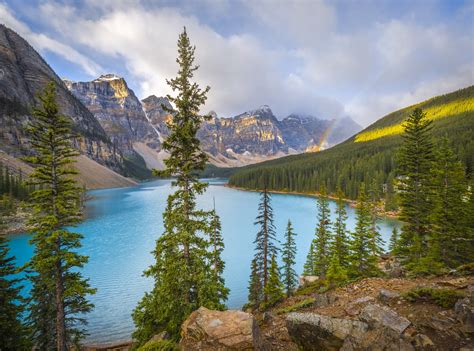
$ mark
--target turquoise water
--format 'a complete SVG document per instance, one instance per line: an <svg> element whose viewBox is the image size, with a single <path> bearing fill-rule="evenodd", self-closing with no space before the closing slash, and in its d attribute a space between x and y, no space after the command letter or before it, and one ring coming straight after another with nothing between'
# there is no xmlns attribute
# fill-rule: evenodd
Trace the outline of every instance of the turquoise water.
<svg viewBox="0 0 474 351"><path fill-rule="evenodd" d="M90 257L89 262L82 273L90 279L91 285L99 290L91 299L96 308L87 316L89 334L88 341L105 342L129 339L133 328L133 323L130 315L137 302L152 285L152 280L142 277L142 272L153 262L151 253L156 239L163 229L161 216L166 204L166 199L172 190L169 181L162 180L142 184L134 188L110 189L91 191L92 199L87 202L87 219L75 229L84 235L82 253ZM226 305L231 308L240 308L246 301L250 261L253 254L253 245L256 229L254 224L260 194L230 189L223 186L223 181L212 180L207 192L198 199L199 206L211 210L214 197L217 211L221 218L225 247L223 257L226 263L225 278L231 293ZM282 239L288 219L292 220L297 237L297 273L301 272L310 243L314 235L316 219L316 202L314 198L305 196L274 194L272 200L278 237ZM28 243L29 235L16 235L11 237L10 245L19 265L25 263L32 255L32 248ZM400 222L393 220L381 220L379 226L384 239L388 241L393 226L398 226ZM354 209L348 207L348 228L353 229L355 224ZM335 202L330 202L331 211L335 210Z"/></svg>

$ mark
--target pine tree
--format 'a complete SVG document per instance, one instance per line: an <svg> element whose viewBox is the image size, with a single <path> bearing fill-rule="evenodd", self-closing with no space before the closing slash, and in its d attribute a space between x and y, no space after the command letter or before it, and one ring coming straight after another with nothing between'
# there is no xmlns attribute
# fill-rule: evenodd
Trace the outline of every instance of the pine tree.
<svg viewBox="0 0 474 351"><path fill-rule="evenodd" d="M278 302L284 297L284 286L280 278L279 268L277 264L275 252L271 257L270 265L269 270L269 275L268 279L267 284L264 288L264 295L267 296L267 300L263 304L263 308L266 309L269 307L273 306Z"/></svg>
<svg viewBox="0 0 474 351"><path fill-rule="evenodd" d="M334 253L331 258L327 273L327 285L331 287L338 285L342 283L348 279L348 275L347 270L346 268L342 266L339 260L339 256L335 253Z"/></svg>
<svg viewBox="0 0 474 351"><path fill-rule="evenodd" d="M394 251L395 253L398 244L399 236L398 230L395 226L392 231L392 232L389 243L389 251L393 253Z"/></svg>
<svg viewBox="0 0 474 351"><path fill-rule="evenodd" d="M319 276L321 279L325 279L330 258L329 254L331 237L330 224L331 226L330 217L329 203L324 185L320 190L320 195L317 200L318 208L318 223L314 245L314 260L315 274Z"/></svg>
<svg viewBox="0 0 474 351"><path fill-rule="evenodd" d="M247 306L248 306L253 310L257 310L260 306L261 301L262 303L262 293L263 293L261 276L260 276L256 259L254 258L252 261L248 292L248 302Z"/></svg>
<svg viewBox="0 0 474 351"><path fill-rule="evenodd" d="M359 190L359 196L356 209L356 226L351 243L351 254L350 258L351 266L351 275L355 277L360 276L366 277L376 275L379 271L377 267L377 257L374 253L372 245L372 223L371 206L367 198L364 184L362 183Z"/></svg>
<svg viewBox="0 0 474 351"><path fill-rule="evenodd" d="M315 274L314 261L314 239L313 239L310 245L310 247L307 255L306 260L304 265L303 276L310 276Z"/></svg>
<svg viewBox="0 0 474 351"><path fill-rule="evenodd" d="M347 268L349 264L348 262L349 252L349 244L347 234L346 224L347 218L346 205L343 199L343 194L341 189L338 189L337 196L336 218L333 224L333 228L334 236L333 241L331 247L331 257L336 255L337 257L338 264L345 268Z"/></svg>
<svg viewBox="0 0 474 351"><path fill-rule="evenodd" d="M278 249L275 243L276 241L276 233L273 221L273 210L271 206L271 196L266 187L264 187L258 209L258 214L254 223L255 225L259 226L259 230L256 235L256 239L254 240L255 248L255 253L254 258L257 264L258 270L258 274L261 279L261 286L263 290L262 298L265 305L268 301L267 286L269 278L269 268L271 257L277 254Z"/></svg>
<svg viewBox="0 0 474 351"><path fill-rule="evenodd" d="M369 205L371 217L370 238L369 243L370 249L374 256L379 256L384 253L383 248L384 242L380 234L378 225L377 224L380 218L379 215L379 208L381 207L381 203L379 199L379 195L377 189L377 185L373 182L370 190L371 198Z"/></svg>
<svg viewBox="0 0 474 351"><path fill-rule="evenodd" d="M209 283L202 286L202 290L207 290L204 295L208 296L209 302L207 307L211 309L222 310L226 307L221 302L227 300L229 290L225 286L225 281L223 277L225 263L221 256L224 249L224 242L222 236L222 232L220 218L217 213L215 207L215 202L214 204L214 208L211 212L208 232L211 233L210 242L211 240L211 250L209 250L209 261L211 270L211 274L209 276L211 279ZM211 297L214 293L215 297Z"/></svg>
<svg viewBox="0 0 474 351"><path fill-rule="evenodd" d="M36 167L30 177L30 182L39 188L32 193L31 200L33 213L30 220L33 236L31 243L35 245L34 255L28 264L32 286L29 322L30 321L33 334L33 341L39 345L43 345L43 340L49 340L44 349L53 349L64 351L73 344L77 344L84 335L82 326L85 322L81 315L90 311L93 305L87 301L86 296L95 292L81 275L80 270L88 260L87 256L80 255L75 251L81 247L81 234L71 232L67 228L76 225L82 218L81 210L77 204L82 192L71 175L78 173L70 168L74 157L78 154L72 147L71 121L60 113L56 101L55 83L50 82L39 99L42 104L33 110L34 119L27 128L31 143L36 155L26 159Z"/></svg>
<svg viewBox="0 0 474 351"><path fill-rule="evenodd" d="M289 297L297 285L298 279L296 272L294 269L296 254L296 245L294 237L296 235L293 230L292 225L289 219L285 235L285 241L283 245L282 251L283 271L283 281L285 286L286 294Z"/></svg>
<svg viewBox="0 0 474 351"><path fill-rule="evenodd" d="M22 322L22 315L24 310L23 303L23 299L20 294L22 286L20 285L21 279L11 278L17 271L14 264L15 257L9 256L9 250L7 240L0 234L0 350L27 350L31 348L27 340L28 331Z"/></svg>
<svg viewBox="0 0 474 351"><path fill-rule="evenodd" d="M198 114L201 107L205 102L209 87L203 90L192 80L194 73L198 68L194 63L195 47L192 46L185 28L178 38L178 58L179 70L176 78L166 81L172 90L178 92L176 97L168 96L169 101L176 106L176 110L163 107L174 116L168 126L170 133L162 147L171 155L165 160L166 170L160 174L176 177L172 184L178 189L168 197L166 210L163 214L164 232L157 240L154 252L155 262L144 274L153 278L155 282L153 290L145 295L132 314L136 327L133 335L140 345L149 340L152 336L161 331L167 331L174 339L178 338L181 323L195 310L201 306L223 309L227 293L222 276L223 265L219 258L223 244L213 245L216 232L216 214L211 211L198 210L196 204L196 197L204 193L208 183L200 183L197 173L204 169L208 157L200 148L200 142L196 135L204 118Z"/></svg>
<svg viewBox="0 0 474 351"><path fill-rule="evenodd" d="M456 158L448 143L447 139L443 138L435 153L436 162L432 168L433 192L432 198L433 204L433 210L430 217L432 225L432 233L429 242L429 255L423 259L423 265L427 270L432 272L445 268L449 269L456 268L458 265L472 261L472 238L469 234L469 229L463 219L468 216L468 189L463 166Z"/></svg>
<svg viewBox="0 0 474 351"><path fill-rule="evenodd" d="M426 119L426 114L417 107L404 123L403 143L399 155L399 172L400 180L398 185L400 192L399 196L401 209L400 218L406 225L403 226L397 253L404 257L404 263L409 270L414 270L421 260L428 252L428 240L430 229L430 221L429 216L432 209L432 204L430 200L430 193L432 178L430 172L433 159L433 148L431 136L432 121Z"/></svg>

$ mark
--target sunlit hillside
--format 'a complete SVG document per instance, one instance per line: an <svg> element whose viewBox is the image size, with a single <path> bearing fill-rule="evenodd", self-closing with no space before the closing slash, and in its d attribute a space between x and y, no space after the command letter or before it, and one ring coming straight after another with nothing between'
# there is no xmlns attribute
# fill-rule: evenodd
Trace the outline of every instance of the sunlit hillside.
<svg viewBox="0 0 474 351"><path fill-rule="evenodd" d="M359 182L374 183L380 191L392 186L397 163L397 151L402 139L403 122L416 107L422 108L433 121L433 138L436 143L442 136L447 136L457 156L465 164L467 176L471 177L474 165L474 85L466 88L413 105L394 112L380 119L350 139L330 149L320 152L291 156L242 168L230 178L230 185L252 189L261 189L266 181L268 187L275 190L303 192L314 192L323 184L333 193L339 184L348 198L356 198Z"/></svg>

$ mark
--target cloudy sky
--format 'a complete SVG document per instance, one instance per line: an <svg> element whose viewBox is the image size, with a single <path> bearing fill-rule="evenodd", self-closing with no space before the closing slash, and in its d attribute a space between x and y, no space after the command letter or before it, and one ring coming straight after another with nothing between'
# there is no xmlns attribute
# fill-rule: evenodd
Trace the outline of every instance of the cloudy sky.
<svg viewBox="0 0 474 351"><path fill-rule="evenodd" d="M68 1L0 0L0 21L15 30L35 47L61 77L82 81L91 80L105 73L115 73L124 77L140 99L152 94L163 95L170 92L164 79L173 77L177 69L175 61L177 36L185 25L193 43L197 46L196 55L200 69L196 78L201 85L210 85L211 89L205 110L214 110L221 116L232 116L264 104L270 105L276 116L281 118L293 112L310 114L325 118L350 116L364 126L389 112L430 97L474 84L474 0L332 0L212 0L154 1L98 0Z"/></svg>

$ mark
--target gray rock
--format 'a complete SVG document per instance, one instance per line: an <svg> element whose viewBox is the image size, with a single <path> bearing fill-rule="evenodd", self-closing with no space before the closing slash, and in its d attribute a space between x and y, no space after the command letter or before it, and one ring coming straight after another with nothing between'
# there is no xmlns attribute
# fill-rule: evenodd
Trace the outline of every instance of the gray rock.
<svg viewBox="0 0 474 351"><path fill-rule="evenodd" d="M474 308L471 297L467 297L457 301L454 307L455 316L458 321L461 322L462 326L461 330L466 333L474 333Z"/></svg>
<svg viewBox="0 0 474 351"><path fill-rule="evenodd" d="M336 297L332 295L325 293L323 294L314 294L315 302L312 304L316 307L322 307L327 306L332 304L336 301Z"/></svg>
<svg viewBox="0 0 474 351"><path fill-rule="evenodd" d="M386 306L382 306L377 304L370 304L361 310L359 315L359 319L369 324L370 328L377 328L386 327L395 331L401 334L411 323L408 319L399 315L393 310Z"/></svg>
<svg viewBox="0 0 474 351"><path fill-rule="evenodd" d="M387 303L394 299L396 299L400 297L400 294L396 292L381 288L379 293L378 298L381 302Z"/></svg>
<svg viewBox="0 0 474 351"><path fill-rule="evenodd" d="M365 333L368 329L368 325L360 321L323 316L315 313L289 313L286 319L286 323L289 334L296 343L305 350L339 350L343 345L346 338L350 336L356 340L362 339Z"/></svg>

